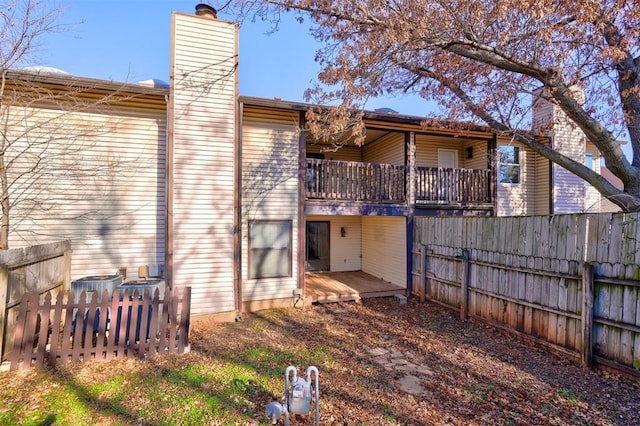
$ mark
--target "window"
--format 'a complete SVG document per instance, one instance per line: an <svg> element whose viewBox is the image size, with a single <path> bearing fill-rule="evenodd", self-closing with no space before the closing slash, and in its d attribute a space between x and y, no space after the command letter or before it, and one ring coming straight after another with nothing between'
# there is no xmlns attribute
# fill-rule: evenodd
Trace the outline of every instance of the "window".
<svg viewBox="0 0 640 426"><path fill-rule="evenodd" d="M594 170L593 155L593 154L588 152L586 153L585 154L585 163L584 161L585 166L592 170ZM590 185L589 183L585 181L585 187L590 187Z"/></svg>
<svg viewBox="0 0 640 426"><path fill-rule="evenodd" d="M292 274L292 259L291 252L292 230L292 221L249 221L249 279L263 278L290 277Z"/></svg>
<svg viewBox="0 0 640 426"><path fill-rule="evenodd" d="M505 183L516 184L520 183L520 151L519 147L508 145L503 145L498 147L499 162L498 179L500 183Z"/></svg>

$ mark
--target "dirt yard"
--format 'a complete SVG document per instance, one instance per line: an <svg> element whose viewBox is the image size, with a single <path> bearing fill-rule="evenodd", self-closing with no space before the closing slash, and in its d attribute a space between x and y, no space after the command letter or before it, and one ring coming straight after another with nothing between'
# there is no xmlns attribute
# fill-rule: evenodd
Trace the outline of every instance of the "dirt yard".
<svg viewBox="0 0 640 426"><path fill-rule="evenodd" d="M242 322L222 326L199 322L194 325L192 349L212 357L245 353L250 347L271 347L274 357L284 358L283 369L289 361L302 369L315 364L320 370L321 424L362 425L400 424L409 425L640 425L640 381L600 371L586 372L576 363L526 343L482 324L462 321L453 313L433 304L420 305L414 298L402 306L391 298L365 300L362 304L350 303L319 305L304 310L267 311L246 316ZM255 404L262 406L271 401L256 399ZM253 368L260 369L260 362L252 361ZM300 418L300 424L310 424L309 419ZM297 354L288 361L286 354Z"/></svg>
<svg viewBox="0 0 640 426"><path fill-rule="evenodd" d="M601 371L586 372L575 362L548 352L479 323L460 321L457 315L434 304L420 304L414 297L404 306L390 297L354 303L329 304L300 309L271 310L245 315L243 321L225 324L194 320L191 337L192 350L189 354L160 356L146 360L129 359L87 363L56 370L0 373L0 424L36 425L53 424L135 425L270 425L264 413L267 403L283 400L284 370L291 364L303 373L310 364L319 368L320 425L640 425L640 381ZM313 425L313 415L295 417L293 425Z"/></svg>

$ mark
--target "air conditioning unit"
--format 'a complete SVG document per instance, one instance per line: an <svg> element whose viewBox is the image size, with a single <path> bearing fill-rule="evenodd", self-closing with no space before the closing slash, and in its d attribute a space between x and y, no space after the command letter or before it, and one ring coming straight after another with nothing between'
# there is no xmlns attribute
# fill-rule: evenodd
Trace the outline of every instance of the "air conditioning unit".
<svg viewBox="0 0 640 426"><path fill-rule="evenodd" d="M139 300L142 300L147 289L149 299L153 299L156 290L158 290L160 300L164 300L165 290L166 284L164 279L159 278L153 279L141 279L130 281L120 284L117 288L120 300L124 300L125 292L128 291L129 300L132 300L137 290ZM141 329L142 318L145 314L142 310L144 306L138 305L138 312L136 316L137 320L135 326L135 335L129 336L132 323L123 325L126 327L126 337L127 341L135 336L135 341L147 339L155 335L157 330L162 330L162 316L157 315L157 324L151 324L153 310L153 306L149 305L147 314L147 327L145 331ZM129 306L128 321L132 321L132 308ZM167 309L166 304L162 309ZM122 327L119 323L116 327Z"/></svg>
<svg viewBox="0 0 640 426"><path fill-rule="evenodd" d="M71 289L74 293L74 301L78 304L80 293L85 290L87 303L92 300L89 296L97 297L97 302L101 303L104 290L108 291L110 298L117 286L122 284L123 279L121 275L90 275L71 282Z"/></svg>
<svg viewBox="0 0 640 426"><path fill-rule="evenodd" d="M79 304L81 292L85 292L87 306L94 299L99 305L103 301L102 297L105 290L107 290L109 295L110 300L116 287L122 283L123 279L122 275L91 275L71 282L71 289L74 293L74 303ZM88 318L89 309L85 308L84 312L81 319L83 324L82 328L83 332L86 330ZM101 313L106 314L100 312L100 308L98 308L95 315L94 325L94 330L98 328ZM73 328L75 329L78 314L77 309L74 309L73 318ZM107 328L110 326L107 322Z"/></svg>

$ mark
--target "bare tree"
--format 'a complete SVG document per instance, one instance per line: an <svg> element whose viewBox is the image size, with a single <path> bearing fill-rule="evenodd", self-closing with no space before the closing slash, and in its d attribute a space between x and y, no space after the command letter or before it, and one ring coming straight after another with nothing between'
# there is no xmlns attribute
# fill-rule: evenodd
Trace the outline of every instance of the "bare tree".
<svg viewBox="0 0 640 426"><path fill-rule="evenodd" d="M441 0L427 1L405 0L278 0L272 1L243 0L226 2L218 8L241 19L269 19L276 28L282 13L295 13L299 20L310 19L315 23L311 33L325 45L315 56L323 68L318 77L320 84L307 92L307 98L322 103L338 102L339 106L329 109L330 116L311 111L309 118L341 128L355 124L348 112L362 108L368 98L406 93L417 94L442 106L442 117L458 121L481 120L499 134L511 137L582 178L625 211L640 211L640 25L639 2L635 0L557 0L552 2L537 0ZM532 99L535 95L558 106L601 152L610 170L623 181L624 189L619 191L607 180L579 162L564 155L541 141L534 133L522 130L530 128ZM630 162L618 143L621 137L629 137L633 154ZM363 128L357 125L352 127L357 135Z"/></svg>
<svg viewBox="0 0 640 426"><path fill-rule="evenodd" d="M69 231L84 221L96 220L102 213L91 206L92 202L111 194L124 175L134 173L135 158L129 158L107 146L101 146L101 137L116 131L121 121L114 109L126 107L126 102L138 95L127 90L127 85L80 78L41 67L26 67L36 54L39 41L50 33L66 29L57 23L61 13L60 9L48 10L51 3L39 0L7 0L0 3L0 128L0 249L9 248L9 240L33 243L51 236L47 235L49 225L67 221Z"/></svg>

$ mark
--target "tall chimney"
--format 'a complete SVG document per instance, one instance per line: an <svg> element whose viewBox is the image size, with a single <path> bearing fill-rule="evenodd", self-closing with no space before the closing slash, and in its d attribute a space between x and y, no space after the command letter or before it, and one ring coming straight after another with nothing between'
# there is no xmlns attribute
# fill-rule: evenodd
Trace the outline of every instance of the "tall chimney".
<svg viewBox="0 0 640 426"><path fill-rule="evenodd" d="M208 4L202 3L200 3L195 6L195 14L198 16L205 17L211 19L217 19L217 12L215 8Z"/></svg>

